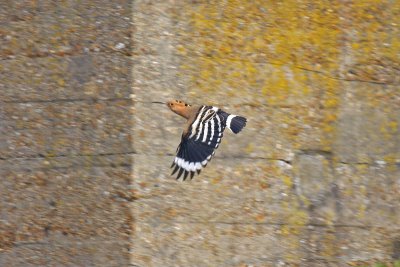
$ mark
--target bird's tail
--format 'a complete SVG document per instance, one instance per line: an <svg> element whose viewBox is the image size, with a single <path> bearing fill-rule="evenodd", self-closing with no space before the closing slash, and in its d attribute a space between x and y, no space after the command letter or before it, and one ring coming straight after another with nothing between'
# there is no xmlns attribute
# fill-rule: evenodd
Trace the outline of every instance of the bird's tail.
<svg viewBox="0 0 400 267"><path fill-rule="evenodd" d="M247 119L244 117L236 115L230 114L227 118L226 122L226 126L234 133L236 134L240 132L246 125Z"/></svg>

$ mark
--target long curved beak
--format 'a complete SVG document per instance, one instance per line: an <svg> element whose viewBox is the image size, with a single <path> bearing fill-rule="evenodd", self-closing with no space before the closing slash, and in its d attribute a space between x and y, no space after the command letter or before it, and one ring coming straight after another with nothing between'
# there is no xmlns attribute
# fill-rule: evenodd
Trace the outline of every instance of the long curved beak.
<svg viewBox="0 0 400 267"><path fill-rule="evenodd" d="M167 104L164 102L154 101L150 103L163 104Z"/></svg>

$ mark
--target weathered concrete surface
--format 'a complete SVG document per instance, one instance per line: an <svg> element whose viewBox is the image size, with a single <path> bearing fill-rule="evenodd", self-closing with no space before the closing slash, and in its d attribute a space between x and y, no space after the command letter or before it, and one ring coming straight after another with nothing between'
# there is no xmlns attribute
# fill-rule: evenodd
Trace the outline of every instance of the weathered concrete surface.
<svg viewBox="0 0 400 267"><path fill-rule="evenodd" d="M399 264L400 214L400 26L400 6L398 1L154 1L138 0L134 2L133 84L136 103L134 109L134 187L136 199L132 203L135 228L133 238L132 263L138 266L366 266L378 263ZM173 181L168 169L179 141L183 120L163 107L148 106L147 100L181 99L198 104L213 104L248 118L247 128L237 136L227 133L213 160L196 180L184 183Z"/></svg>
<svg viewBox="0 0 400 267"><path fill-rule="evenodd" d="M131 199L130 189L131 179L131 102L129 98L132 80L131 63L131 1L0 1L0 198L0 266L128 266L130 261L130 241L132 217L128 204Z"/></svg>
<svg viewBox="0 0 400 267"><path fill-rule="evenodd" d="M400 264L400 243L400 7L398 1L207 1L99 0L95 1L1 1L0 9L0 266L355 266L379 263ZM180 138L182 119L160 106L149 106L146 101L164 99L183 99L195 104L215 104L231 112L246 116L249 120L246 129L237 136L227 133L214 159L202 173L191 182L181 183L169 176L169 167Z"/></svg>

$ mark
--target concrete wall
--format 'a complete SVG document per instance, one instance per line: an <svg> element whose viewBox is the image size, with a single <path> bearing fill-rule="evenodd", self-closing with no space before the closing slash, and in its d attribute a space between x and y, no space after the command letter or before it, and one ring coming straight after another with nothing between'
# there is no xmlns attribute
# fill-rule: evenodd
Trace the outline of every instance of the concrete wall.
<svg viewBox="0 0 400 267"><path fill-rule="evenodd" d="M399 264L400 250L400 6L398 1L192 1L162 0L77 1L0 1L0 266L362 266L380 263ZM169 176L169 167L179 141L184 121L164 107L148 105L149 100L163 101L178 98L197 104L213 104L248 118L248 125L240 135L226 134L216 156L203 172L191 182L178 182Z"/></svg>
<svg viewBox="0 0 400 267"><path fill-rule="evenodd" d="M139 266L353 266L383 263L392 264L399 259L400 223L400 5L398 1L154 1L134 0L134 49L133 81L135 97L134 156L134 184L136 200L132 203L136 230L133 236L133 263ZM237 137L227 133L213 160L202 173L191 182L177 182L169 176L169 167L179 140L184 121L164 107L152 106L144 102L152 100L164 101L168 99L182 99L194 104L213 104L248 118L248 126Z"/></svg>
<svg viewBox="0 0 400 267"><path fill-rule="evenodd" d="M129 207L130 195L131 151L130 116L131 70L131 1L100 1L0 1L0 218L0 266L127 266L129 262L129 244L132 218Z"/></svg>

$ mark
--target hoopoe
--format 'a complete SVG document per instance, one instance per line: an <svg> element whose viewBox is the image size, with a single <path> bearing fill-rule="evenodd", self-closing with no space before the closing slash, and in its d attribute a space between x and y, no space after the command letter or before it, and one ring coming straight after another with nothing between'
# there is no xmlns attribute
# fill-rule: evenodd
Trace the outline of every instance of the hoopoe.
<svg viewBox="0 0 400 267"><path fill-rule="evenodd" d="M177 154L171 166L173 169L171 176L178 172L176 180L184 173L183 180L186 180L190 173L191 180L195 173L200 174L201 170L206 166L213 156L221 141L224 131L226 127L236 134L240 132L246 125L247 119L244 117L227 113L217 107L201 105L202 106L193 106L178 100L173 100L166 103L170 110L183 117L187 120L182 134L181 141L177 149ZM152 102L155 103L163 103L161 102Z"/></svg>

